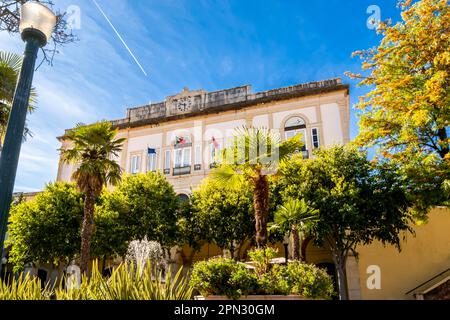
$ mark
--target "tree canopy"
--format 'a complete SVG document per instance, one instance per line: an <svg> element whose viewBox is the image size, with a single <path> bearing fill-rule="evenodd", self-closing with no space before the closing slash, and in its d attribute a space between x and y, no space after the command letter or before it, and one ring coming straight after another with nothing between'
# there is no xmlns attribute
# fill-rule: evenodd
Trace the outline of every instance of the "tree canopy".
<svg viewBox="0 0 450 320"><path fill-rule="evenodd" d="M102 199L102 204L96 209L99 221L105 218L109 215L113 215L113 222L104 222L107 223L112 223L116 232L115 236L111 238L111 241L117 241L124 245L116 246L122 254L129 241L146 238L150 240L157 241L164 246L170 246L176 243L178 234L178 225L177 227L179 202L172 186L161 173L148 172L144 174L128 175L124 175L121 183L112 191L103 194ZM103 237L108 238L107 233Z"/></svg>
<svg viewBox="0 0 450 320"><path fill-rule="evenodd" d="M20 203L12 207L9 220L7 245L11 245L9 261L14 264L16 270L23 268L24 264L29 262L40 263L51 263L56 264L67 263L79 254L80 242L80 227L83 214L83 203L82 196L76 189L74 184L62 182L56 182L46 186L43 192L39 193L34 199Z"/></svg>
<svg viewBox="0 0 450 320"><path fill-rule="evenodd" d="M413 2L410 0L401 2L402 12L402 20L394 25L388 22L381 23L377 31L384 37L376 48L354 52L363 60L362 68L365 74L348 74L352 77L361 79L360 86L368 86L371 90L361 98L357 106L361 111L360 118L360 132L356 141L361 146L379 146L382 156L398 164L402 172L408 179L410 194L415 201L415 207L419 212L426 213L432 205L450 205L450 191L448 187L450 178L450 50L450 6L447 0L424 0Z"/></svg>
<svg viewBox="0 0 450 320"><path fill-rule="evenodd" d="M338 271L341 297L346 298L345 285L345 274L344 267L348 253L355 250L357 245L365 245L379 239L383 244L392 244L400 249L400 232L412 230L409 225L410 215L408 210L410 203L406 196L403 180L390 165L386 164L375 165L366 159L367 154L352 146L334 146L327 149L318 150L314 159L304 160L296 157L284 163L280 168L283 174L280 182L284 187L282 194L284 198L304 199L312 208L318 210L318 215L314 227L310 230L318 245L327 244L330 248Z"/></svg>
<svg viewBox="0 0 450 320"><path fill-rule="evenodd" d="M222 249L229 249L233 254L235 250L239 251L239 247L247 240L252 240L254 237L254 226L253 197L251 185L241 177L240 181L231 187L222 184L214 180L206 178L197 190L195 190L191 198L191 223L189 227L193 227L196 230L200 230L201 237L207 242L215 244Z"/></svg>

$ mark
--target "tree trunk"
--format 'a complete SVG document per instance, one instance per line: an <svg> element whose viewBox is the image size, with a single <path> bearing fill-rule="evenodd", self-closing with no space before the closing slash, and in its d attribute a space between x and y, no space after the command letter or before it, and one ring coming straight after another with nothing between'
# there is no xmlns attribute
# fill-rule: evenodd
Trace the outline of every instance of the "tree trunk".
<svg viewBox="0 0 450 320"><path fill-rule="evenodd" d="M438 130L439 141L443 142L447 141L447 133L446 128L442 128ZM443 160L450 151L446 143L443 143L444 147L443 146L441 150L438 150L438 153Z"/></svg>
<svg viewBox="0 0 450 320"><path fill-rule="evenodd" d="M93 216L94 212L95 196L93 190L88 190L85 195L84 210L84 214L82 226L81 237L81 243L80 266L81 272L86 274L88 270L88 266L90 255L90 248L93 226Z"/></svg>
<svg viewBox="0 0 450 320"><path fill-rule="evenodd" d="M333 259L336 267L339 296L339 300L348 300L347 284L346 271L346 254L339 251L334 251L333 254Z"/></svg>
<svg viewBox="0 0 450 320"><path fill-rule="evenodd" d="M267 178L266 176L259 174L257 178L254 179L255 186L254 191L254 198L253 200L255 215L256 241L258 248L263 248L267 245L268 237L267 232L267 228L269 205L269 190Z"/></svg>
<svg viewBox="0 0 450 320"><path fill-rule="evenodd" d="M300 239L297 225L292 227L293 243L293 259L296 260L301 261L300 250Z"/></svg>

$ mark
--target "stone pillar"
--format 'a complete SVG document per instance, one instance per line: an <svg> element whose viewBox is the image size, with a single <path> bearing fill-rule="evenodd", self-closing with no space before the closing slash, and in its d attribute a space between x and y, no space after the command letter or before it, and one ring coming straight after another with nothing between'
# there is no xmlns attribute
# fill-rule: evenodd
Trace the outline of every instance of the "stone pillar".
<svg viewBox="0 0 450 320"><path fill-rule="evenodd" d="M359 273L358 262L355 256L351 254L348 255L346 266L347 284L348 292L348 296L349 300L360 300L361 298L360 281Z"/></svg>

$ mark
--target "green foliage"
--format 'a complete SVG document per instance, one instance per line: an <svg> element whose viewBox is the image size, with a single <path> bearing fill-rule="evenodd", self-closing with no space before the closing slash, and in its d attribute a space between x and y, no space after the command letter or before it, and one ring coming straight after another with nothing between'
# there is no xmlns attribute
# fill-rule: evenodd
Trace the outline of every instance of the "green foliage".
<svg viewBox="0 0 450 320"><path fill-rule="evenodd" d="M109 278L103 277L99 271L96 263L94 263L92 273L90 278L83 276L79 289L64 289L61 284L55 291L57 300L188 300L192 298L192 288L189 287L187 277L183 275L183 268L174 274L170 267L165 275L160 270L156 273L150 262L147 262L144 268L137 268L134 264L124 263L115 268Z"/></svg>
<svg viewBox="0 0 450 320"><path fill-rule="evenodd" d="M192 207L191 208L190 227L200 232L201 237L208 242L213 243L223 249L228 249L232 252L236 249L236 245L242 244L246 240L253 238L254 232L254 219L252 203L252 191L250 185L242 179L236 186L232 187L227 186L210 179L205 179L199 189L194 192L191 198Z"/></svg>
<svg viewBox="0 0 450 320"><path fill-rule="evenodd" d="M93 264L92 273L90 277L83 275L80 287L68 289L62 284L69 280L61 281L58 286L53 287L47 286L42 290L40 279L21 275L16 279L6 282L0 282L0 300L49 300L50 298L58 300L188 300L192 298L192 293L193 289L188 284L187 276L183 275L183 268L174 274L170 268L165 275L160 271L155 274L154 269L149 262L140 273L133 264L124 263L115 268L109 278L103 277L99 270L96 260Z"/></svg>
<svg viewBox="0 0 450 320"><path fill-rule="evenodd" d="M288 285L291 289L291 293L310 298L323 298L328 299L332 297L334 293L333 283L330 277L326 272L326 271L310 264L306 264L296 261L292 263L289 263L285 271L287 279Z"/></svg>
<svg viewBox="0 0 450 320"><path fill-rule="evenodd" d="M235 133L233 144L230 148L224 149L217 160L221 165L210 172L210 177L214 180L224 185L231 186L238 184L242 178L249 182L253 190L253 202L255 218L255 225L256 233L255 238L256 242L259 247L265 247L268 241L267 226L270 205L268 176L274 173L277 169L280 163L285 160L302 147L302 142L299 135L282 142L280 134L272 130L261 128L251 128L243 127L237 129ZM259 221L260 226L256 226L256 221Z"/></svg>
<svg viewBox="0 0 450 320"><path fill-rule="evenodd" d="M5 281L0 281L0 301L9 300L49 300L52 292L47 285L44 289L41 289L41 279L27 275L21 273L14 277L10 278Z"/></svg>
<svg viewBox="0 0 450 320"><path fill-rule="evenodd" d="M19 75L23 60L22 56L17 54L3 51L0 51L0 146L1 146L5 134L10 112ZM35 110L36 96L37 96L35 88L33 86L31 89L28 109L30 113ZM29 130L25 127L25 135L30 134Z"/></svg>
<svg viewBox="0 0 450 320"><path fill-rule="evenodd" d="M280 168L284 176L280 181L284 188L282 194L285 199L292 198L303 199L309 203L312 208L318 210L317 222L310 231L319 246L325 242L330 248L338 271L338 278L341 298L346 299L344 266L349 252L355 250L357 245L366 245L375 240L379 240L384 244L391 244L400 249L400 232L405 231L412 231L410 226L411 218L409 211L410 202L406 195L406 187L402 179L389 164L374 164L368 161L365 152L359 151L355 146L346 146L335 146L317 151L315 159L304 160L295 157Z"/></svg>
<svg viewBox="0 0 450 320"><path fill-rule="evenodd" d="M405 188L400 177L388 166L373 166L366 158L366 154L351 146L334 146L327 149L322 149L316 153L316 158L307 160L299 159L294 159L282 166L283 178L281 182L285 188L283 194L285 198L305 199L314 209L319 210L317 223L312 231L318 242L331 238L339 250L354 248L358 244L368 244L376 239L382 242L400 246L399 232L409 230L410 217L408 210L409 202L406 197Z"/></svg>
<svg viewBox="0 0 450 320"><path fill-rule="evenodd" d="M253 263L256 265L255 272L247 268L245 264L230 259L216 258L205 261L197 262L194 266L191 276L190 285L197 290L204 296L213 295L225 295L229 298L234 299L238 299L243 295L287 295L291 294L300 295L308 298L329 299L333 293L333 286L331 278L322 270L312 265L308 265L297 262L286 266L269 264L270 257L276 256L276 252L274 249L266 248L252 251L251 255Z"/></svg>
<svg viewBox="0 0 450 320"><path fill-rule="evenodd" d="M90 125L78 124L75 129L67 131L63 138L67 142L69 147L65 147L61 148L61 161L78 164L77 168L73 173L72 177L76 182L81 192L86 193L92 193L97 196L101 193L103 186L107 184L115 185L121 180L121 169L119 164L110 157L118 157L122 149L122 145L125 140L124 138L115 139L118 129L113 130L109 121L103 121Z"/></svg>
<svg viewBox="0 0 450 320"><path fill-rule="evenodd" d="M177 224L179 203L172 186L161 173L148 172L144 174L130 175L125 175L121 182L113 191L103 193L101 205L97 207L97 219L100 223L99 228L106 226L105 230L114 230L114 235L110 234L111 240L108 244L108 232L102 232L95 236L94 242L101 243L106 252L112 252L123 256L130 241L146 237L151 240L157 241L164 246L170 246L176 243L178 235L178 229Z"/></svg>
<svg viewBox="0 0 450 320"><path fill-rule="evenodd" d="M263 274L267 273L270 267L270 260L276 257L277 257L278 252L276 249L269 247L268 247L260 249L256 249L248 251L248 255L253 263L254 263L255 268L255 272L258 276L262 276Z"/></svg>
<svg viewBox="0 0 450 320"><path fill-rule="evenodd" d="M190 285L199 291L203 296L214 295L225 295L232 299L237 299L242 295L249 295L256 287L257 281L255 276L251 274L243 263L240 263L233 260L219 257L205 261L195 263L191 276Z"/></svg>
<svg viewBox="0 0 450 320"><path fill-rule="evenodd" d="M378 32L383 36L378 47L355 52L362 60L363 75L349 74L352 77L361 79L360 85L369 87L370 91L362 97L356 107L360 109L360 131L356 141L361 146L378 146L382 156L401 166L401 171L408 180L416 209L421 213L426 213L434 205L449 205L450 195L443 185L450 179L450 92L449 88L450 78L450 37L448 31L450 27L450 6L448 0L430 0L412 1L403 1L401 20L394 25L387 22L379 25Z"/></svg>
<svg viewBox="0 0 450 320"><path fill-rule="evenodd" d="M26 262L59 264L69 262L78 252L80 245L80 227L83 211L82 196L76 189L74 184L62 182L56 182L45 187L44 191L38 194L35 198L12 207L9 220L7 245L12 245L9 261L13 263L16 271L21 270Z"/></svg>
<svg viewBox="0 0 450 320"><path fill-rule="evenodd" d="M277 264L275 265L270 265L266 272L262 274L258 277L258 288L257 293L267 295L288 295L292 292L289 286L288 278L285 271L286 270L285 266Z"/></svg>

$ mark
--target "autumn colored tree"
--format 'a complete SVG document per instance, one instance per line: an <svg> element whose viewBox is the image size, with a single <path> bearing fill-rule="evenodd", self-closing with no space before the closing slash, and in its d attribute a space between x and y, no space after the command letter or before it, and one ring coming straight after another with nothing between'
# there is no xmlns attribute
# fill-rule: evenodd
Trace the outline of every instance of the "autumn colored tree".
<svg viewBox="0 0 450 320"><path fill-rule="evenodd" d="M364 75L348 73L351 77L361 79L360 86L370 86L371 91L361 97L357 106L362 112L360 116L360 132L356 142L360 145L369 146L378 145L383 157L391 159L393 163L397 164L409 183L410 194L415 200L415 209L420 213L426 213L432 205L449 205L450 155L449 123L450 119L450 6L447 0L424 0L413 2L409 0L400 2L402 20L394 25L386 21L379 25L378 31L383 37L378 47L353 53L362 59Z"/></svg>

